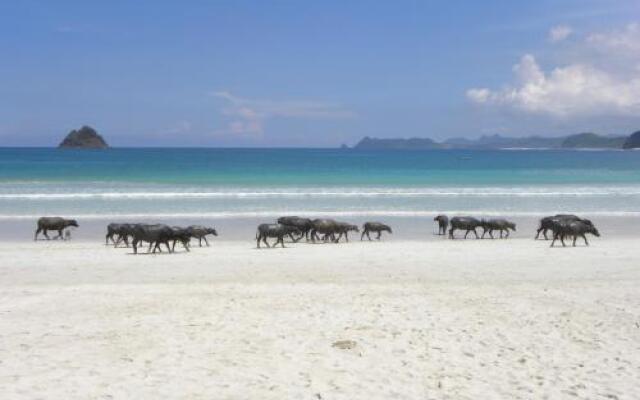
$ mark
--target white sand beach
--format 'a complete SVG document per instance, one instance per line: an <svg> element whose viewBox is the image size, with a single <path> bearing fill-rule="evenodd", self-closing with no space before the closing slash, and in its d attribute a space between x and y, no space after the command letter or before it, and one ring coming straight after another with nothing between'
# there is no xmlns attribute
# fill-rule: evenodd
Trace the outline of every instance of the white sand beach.
<svg viewBox="0 0 640 400"><path fill-rule="evenodd" d="M132 256L127 249L113 249L97 242L17 242L0 244L0 398L5 399L473 399L636 399L640 390L640 257L637 238L593 238L591 247L549 248L549 242L526 239L494 240L352 242L338 245L291 244L288 248L255 250L251 241L216 242L209 248L194 247L191 253Z"/></svg>

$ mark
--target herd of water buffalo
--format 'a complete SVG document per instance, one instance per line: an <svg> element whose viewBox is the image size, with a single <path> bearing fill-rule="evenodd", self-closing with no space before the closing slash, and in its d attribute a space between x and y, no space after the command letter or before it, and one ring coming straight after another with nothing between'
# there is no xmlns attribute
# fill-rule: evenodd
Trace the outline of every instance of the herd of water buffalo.
<svg viewBox="0 0 640 400"><path fill-rule="evenodd" d="M601 236L591 220L581 218L575 215L567 214L557 214L557 215L545 217L541 219L536 233L535 240L539 239L541 232L546 240L550 239L546 236L549 231L553 234L552 239L551 247L553 247L556 241L560 240L563 246L566 246L565 239L573 239L573 246L576 246L576 240L581 236L587 246L589 244L585 234L592 234L597 237ZM476 228L482 228L483 232L480 238L484 238L487 233L493 239L493 231L499 231L500 238L509 237L509 231L516 231L516 227L515 223L502 219L479 219L471 217L455 217L450 220L446 215L438 215L434 219L438 224L440 235L445 235L448 227L449 229L448 235L450 239L455 239L454 234L456 230L466 231L464 237L466 239L469 233L473 232L476 238L479 238Z"/></svg>
<svg viewBox="0 0 640 400"><path fill-rule="evenodd" d="M302 239L315 243L316 241L339 243L342 238L348 242L350 232L361 232L360 240L364 240L365 236L371 241L371 233L377 234L375 238L379 241L383 232L393 233L391 227L379 222L365 222L361 229L355 225L330 219L311 219L294 216L285 216L277 219L276 223L258 225L255 240L258 248L263 244L267 247L274 247L280 244L283 248L285 237L296 243ZM164 244L168 252L174 252L176 244L180 242L184 249L189 252L191 239L197 239L201 248L203 239L208 247L207 235L217 236L217 232L214 228L196 225L186 227L170 226L163 224L121 223L112 223L107 226L105 243L117 246L121 243L128 247L130 243L136 255L141 244L148 243L148 252L163 251L160 246ZM480 219L472 217L454 217L450 219L445 215L438 215L433 219L438 225L438 235L446 235L448 230L448 237L453 240L456 231L465 231L464 238L472 231L476 239L485 237L487 233L492 240L495 232L499 232L500 238L508 238L511 231L516 231L516 224L505 219ZM539 239L541 233L546 241L548 232L552 233L552 248L558 239L565 246L565 239L572 239L574 247L578 238L582 238L588 246L586 234L592 234L599 237L599 232L590 220L567 214L559 214L541 219L534 239ZM49 240L48 231L55 231L59 234L54 239L63 239L63 234L68 228L79 226L76 220L57 217L43 217L38 220L34 240L42 233ZM267 239L277 239L271 246ZM482 234L478 235L477 228L483 228Z"/></svg>

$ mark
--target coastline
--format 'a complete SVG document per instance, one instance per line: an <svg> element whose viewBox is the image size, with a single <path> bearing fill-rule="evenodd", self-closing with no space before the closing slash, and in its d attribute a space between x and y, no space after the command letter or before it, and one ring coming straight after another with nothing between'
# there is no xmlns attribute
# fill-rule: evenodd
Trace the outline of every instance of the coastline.
<svg viewBox="0 0 640 400"><path fill-rule="evenodd" d="M257 226L262 223L274 223L279 216L292 214L270 213L260 217L249 217L211 218L206 216L198 217L169 217L161 216L150 218L123 218L101 217L89 219L77 219L81 227L72 230L72 241L103 243L107 225L112 222L163 223L172 226L204 225L215 227L220 236L213 238L213 243L220 241L237 241L245 243L248 248L255 245L255 234ZM425 212L425 215L404 217L383 215L371 215L345 216L330 214L312 215L308 217L328 217L352 223L361 227L365 221L381 221L390 225L394 231L393 235L384 236L386 241L437 241L446 240L446 236L435 235L436 226L433 220L437 213ZM582 217L591 219L604 237L640 237L640 216L635 214L616 216L607 215L601 216L596 213L577 213ZM517 231L511 233L511 238L524 239L533 239L540 219L547 215L533 213L525 215L511 215L507 212L492 214L467 212L469 213L449 214L449 218L458 215L470 215L480 218L504 217L517 223ZM0 219L0 242L27 242L32 241L36 225L37 218L22 218L18 219ZM352 232L349 240L360 241L360 234ZM482 229L478 229L478 233L482 234ZM297 214L304 217L308 216L302 214ZM68 215L69 219L75 215Z"/></svg>

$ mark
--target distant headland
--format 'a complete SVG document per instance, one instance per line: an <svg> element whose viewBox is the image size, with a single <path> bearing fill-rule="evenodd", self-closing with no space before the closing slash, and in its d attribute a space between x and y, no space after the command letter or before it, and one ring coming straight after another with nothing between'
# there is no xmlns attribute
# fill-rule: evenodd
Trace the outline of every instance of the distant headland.
<svg viewBox="0 0 640 400"><path fill-rule="evenodd" d="M109 148L109 146L100 134L98 134L96 130L88 126L83 126L78 130L72 130L63 140L57 148L90 149L104 149Z"/></svg>
<svg viewBox="0 0 640 400"><path fill-rule="evenodd" d="M483 136L477 139L453 138L440 142L435 141L429 138L377 138L365 137L351 148L372 150L383 149L412 150L437 149L561 149L625 149L640 148L640 130L629 136L616 136L600 135L593 133L583 133L560 137L544 137L540 136L516 137L508 137L499 135Z"/></svg>

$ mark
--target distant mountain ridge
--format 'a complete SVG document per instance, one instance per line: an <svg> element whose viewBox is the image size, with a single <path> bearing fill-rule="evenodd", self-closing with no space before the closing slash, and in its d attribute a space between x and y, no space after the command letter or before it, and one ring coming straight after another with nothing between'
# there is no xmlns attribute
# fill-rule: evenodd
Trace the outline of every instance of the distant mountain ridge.
<svg viewBox="0 0 640 400"><path fill-rule="evenodd" d="M629 136L623 146L624 149L633 149L640 148L640 131L636 131L631 135Z"/></svg>
<svg viewBox="0 0 640 400"><path fill-rule="evenodd" d="M630 138L626 136L608 136L591 133L578 134L560 137L550 137L532 136L519 138L497 135L483 136L477 139L455 138L448 139L442 142L437 142L429 138L412 138L384 139L364 137L352 149L367 149L371 150L384 149L411 149L415 150L428 149L498 149L521 148L542 149L546 148L555 149L563 148L568 149L621 149Z"/></svg>

